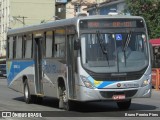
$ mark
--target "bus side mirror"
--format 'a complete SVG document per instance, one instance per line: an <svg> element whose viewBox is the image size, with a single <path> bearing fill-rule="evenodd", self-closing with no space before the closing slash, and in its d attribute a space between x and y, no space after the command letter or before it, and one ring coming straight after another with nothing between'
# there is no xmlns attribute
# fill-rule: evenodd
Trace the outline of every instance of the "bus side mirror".
<svg viewBox="0 0 160 120"><path fill-rule="evenodd" d="M80 48L80 44L79 39L78 39L74 41L74 50L79 50Z"/></svg>

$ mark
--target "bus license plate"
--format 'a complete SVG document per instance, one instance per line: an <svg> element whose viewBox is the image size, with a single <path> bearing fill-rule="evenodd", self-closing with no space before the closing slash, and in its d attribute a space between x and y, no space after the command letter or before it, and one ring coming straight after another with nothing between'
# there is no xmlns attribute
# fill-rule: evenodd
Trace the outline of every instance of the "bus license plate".
<svg viewBox="0 0 160 120"><path fill-rule="evenodd" d="M113 95L112 98L114 100L121 100L125 99L125 95Z"/></svg>

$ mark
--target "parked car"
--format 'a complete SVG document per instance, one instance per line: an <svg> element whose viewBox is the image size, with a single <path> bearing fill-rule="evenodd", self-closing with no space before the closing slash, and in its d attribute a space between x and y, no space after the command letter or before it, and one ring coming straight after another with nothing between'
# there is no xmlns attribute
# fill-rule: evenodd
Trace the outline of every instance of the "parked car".
<svg viewBox="0 0 160 120"><path fill-rule="evenodd" d="M0 64L0 77L6 77L6 64Z"/></svg>

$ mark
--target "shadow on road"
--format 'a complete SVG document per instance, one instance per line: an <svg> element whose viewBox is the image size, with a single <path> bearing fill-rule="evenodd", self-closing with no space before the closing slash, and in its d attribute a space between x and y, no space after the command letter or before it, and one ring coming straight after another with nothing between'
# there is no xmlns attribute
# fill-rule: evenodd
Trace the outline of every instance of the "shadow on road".
<svg viewBox="0 0 160 120"><path fill-rule="evenodd" d="M118 109L116 102L106 101L104 102L89 102L85 103L81 102L76 102L74 103L74 107L73 111L78 112L83 112L81 113L86 112L88 113L93 112L110 112L121 111L125 111L123 110ZM129 110L126 111L137 111L142 110L147 111L147 110L151 111L156 109L157 108L156 106L143 104L137 103L132 103ZM55 108L57 109L58 107L58 101L57 99L45 97L43 100L43 102L39 104L38 105L50 107ZM25 105L24 98L22 97L16 97L18 98L14 98L14 100L24 102ZM35 104L34 102L33 104Z"/></svg>

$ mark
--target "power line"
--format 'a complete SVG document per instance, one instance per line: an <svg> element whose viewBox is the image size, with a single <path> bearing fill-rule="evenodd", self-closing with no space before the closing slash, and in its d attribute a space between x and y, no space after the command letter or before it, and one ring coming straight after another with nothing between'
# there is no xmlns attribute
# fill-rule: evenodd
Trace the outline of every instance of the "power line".
<svg viewBox="0 0 160 120"><path fill-rule="evenodd" d="M25 23L25 19L29 17L21 16L14 16L12 17L18 21L20 21L23 25L24 27ZM22 20L21 21L21 19L22 19Z"/></svg>

